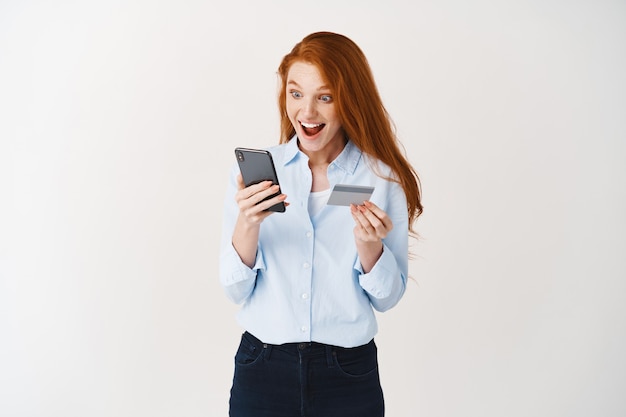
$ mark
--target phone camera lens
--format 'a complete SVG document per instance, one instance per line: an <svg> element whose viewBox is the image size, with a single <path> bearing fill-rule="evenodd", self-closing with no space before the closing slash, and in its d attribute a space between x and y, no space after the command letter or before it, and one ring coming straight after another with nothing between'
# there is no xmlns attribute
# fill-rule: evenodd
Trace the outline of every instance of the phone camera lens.
<svg viewBox="0 0 626 417"><path fill-rule="evenodd" d="M245 161L244 160L244 158L243 153L239 152L238 151L237 156L238 160L241 162Z"/></svg>

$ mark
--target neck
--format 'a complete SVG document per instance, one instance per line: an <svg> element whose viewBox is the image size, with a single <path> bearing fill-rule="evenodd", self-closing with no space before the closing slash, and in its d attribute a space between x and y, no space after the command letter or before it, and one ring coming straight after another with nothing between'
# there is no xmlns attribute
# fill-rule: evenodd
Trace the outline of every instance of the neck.
<svg viewBox="0 0 626 417"><path fill-rule="evenodd" d="M327 147L318 151L309 152L303 151L307 156L309 161L309 165L311 168L316 167L322 167L325 169L332 162L333 162L342 151L347 143L347 139L343 139L342 141L336 143L338 145L331 148Z"/></svg>

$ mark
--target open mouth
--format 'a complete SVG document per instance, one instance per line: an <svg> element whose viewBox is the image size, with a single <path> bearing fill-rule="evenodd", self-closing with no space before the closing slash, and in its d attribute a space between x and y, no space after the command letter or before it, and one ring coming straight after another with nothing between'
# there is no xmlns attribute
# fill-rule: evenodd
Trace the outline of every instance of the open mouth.
<svg viewBox="0 0 626 417"><path fill-rule="evenodd" d="M325 124L321 123L308 123L300 122L300 124L304 132L307 136L313 136L319 133L325 126Z"/></svg>

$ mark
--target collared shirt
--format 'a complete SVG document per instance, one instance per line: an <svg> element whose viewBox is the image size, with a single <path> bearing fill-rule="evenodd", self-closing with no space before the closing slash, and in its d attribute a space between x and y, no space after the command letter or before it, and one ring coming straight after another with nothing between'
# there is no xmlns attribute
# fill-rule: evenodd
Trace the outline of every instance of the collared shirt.
<svg viewBox="0 0 626 417"><path fill-rule="evenodd" d="M265 343L276 344L311 341L346 347L354 347L368 343L378 331L374 310L385 311L397 304L405 290L408 271L408 220L406 198L400 184L383 178L391 176L389 168L368 158L349 140L340 155L328 166L327 174L331 189L337 184L375 186L370 200L388 214L394 227L383 241L383 254L369 273L364 273L357 253L353 231L355 225L349 207L328 205L311 218L307 209L313 176L308 165L308 157L300 151L295 137L287 143L269 148L272 154L281 188L289 203L285 213L272 213L261 223L255 264L251 269L243 263L232 245L232 235L239 210L235 201L237 165L233 164L225 200L220 259L220 280L226 294L234 303L244 303L236 316L240 325Z"/></svg>

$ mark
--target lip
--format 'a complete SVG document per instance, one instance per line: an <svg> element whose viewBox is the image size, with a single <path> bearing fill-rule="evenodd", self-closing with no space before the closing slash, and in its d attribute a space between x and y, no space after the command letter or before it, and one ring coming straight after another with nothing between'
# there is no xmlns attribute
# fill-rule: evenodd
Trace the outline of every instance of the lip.
<svg viewBox="0 0 626 417"><path fill-rule="evenodd" d="M300 133L300 136L304 139L310 140L314 140L318 138L323 131L326 125L322 122L309 122L298 120L298 129ZM311 129L322 126L317 133L313 134L309 134L304 128Z"/></svg>

